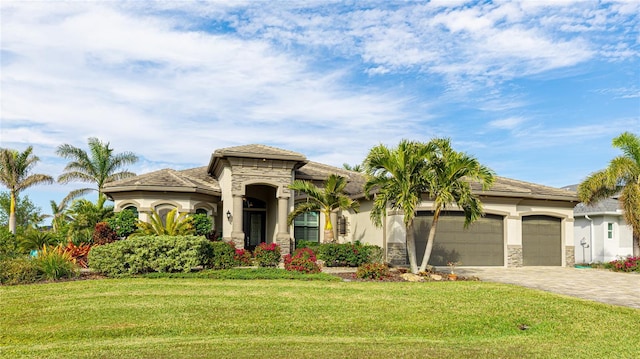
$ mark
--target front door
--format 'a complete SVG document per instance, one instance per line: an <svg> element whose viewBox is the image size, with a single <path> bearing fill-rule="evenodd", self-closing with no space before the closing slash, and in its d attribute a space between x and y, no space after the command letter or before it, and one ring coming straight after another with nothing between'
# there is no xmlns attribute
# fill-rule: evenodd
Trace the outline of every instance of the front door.
<svg viewBox="0 0 640 359"><path fill-rule="evenodd" d="M245 234L245 249L248 249L252 251L262 242L266 242L265 236L266 228L265 224L266 220L266 212L262 211L244 211L244 226L243 230Z"/></svg>

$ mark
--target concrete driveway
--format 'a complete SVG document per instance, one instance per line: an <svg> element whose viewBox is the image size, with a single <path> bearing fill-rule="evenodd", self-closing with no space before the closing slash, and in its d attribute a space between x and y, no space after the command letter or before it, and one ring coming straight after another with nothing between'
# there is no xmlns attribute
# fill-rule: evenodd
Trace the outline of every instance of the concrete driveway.
<svg viewBox="0 0 640 359"><path fill-rule="evenodd" d="M535 289L616 305L640 309L640 274L634 273L620 273L603 270L554 267L491 268L475 267L473 268L457 268L456 272L465 276L477 276L483 281L488 281L513 284Z"/></svg>

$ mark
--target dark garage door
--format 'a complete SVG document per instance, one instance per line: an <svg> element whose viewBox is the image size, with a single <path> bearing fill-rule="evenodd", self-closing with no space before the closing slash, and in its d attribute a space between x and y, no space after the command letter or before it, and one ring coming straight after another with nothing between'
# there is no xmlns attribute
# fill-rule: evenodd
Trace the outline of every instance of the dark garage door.
<svg viewBox="0 0 640 359"><path fill-rule="evenodd" d="M527 216L522 218L522 240L523 266L562 266L561 231L561 219L553 217L536 215L537 216Z"/></svg>
<svg viewBox="0 0 640 359"><path fill-rule="evenodd" d="M460 212L447 212L440 217L437 227L433 250L429 261L429 265L442 266L450 262L459 262L465 266L504 266L504 222L502 216L488 214L478 220L465 229L464 224L464 215ZM430 227L433 216L433 212L418 212L415 221L415 236L417 257L419 265L423 257Z"/></svg>

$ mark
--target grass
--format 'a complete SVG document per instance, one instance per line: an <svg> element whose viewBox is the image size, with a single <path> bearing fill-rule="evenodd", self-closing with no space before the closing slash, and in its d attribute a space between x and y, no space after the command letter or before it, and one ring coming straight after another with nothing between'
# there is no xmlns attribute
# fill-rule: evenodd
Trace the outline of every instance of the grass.
<svg viewBox="0 0 640 359"><path fill-rule="evenodd" d="M485 282L409 283L339 282L276 280L216 280L200 278L125 278L5 287L0 288L0 357L7 358L102 358L240 358L244 357L313 358L427 357L440 358L595 358L602 357L633 358L640 350L637 325L640 321L640 310L613 306L512 286ZM521 330L522 324L530 328Z"/></svg>

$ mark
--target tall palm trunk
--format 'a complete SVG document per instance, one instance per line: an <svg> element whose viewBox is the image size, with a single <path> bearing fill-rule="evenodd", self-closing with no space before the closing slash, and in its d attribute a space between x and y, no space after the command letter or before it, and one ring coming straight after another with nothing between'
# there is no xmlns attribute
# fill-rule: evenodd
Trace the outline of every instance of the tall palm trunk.
<svg viewBox="0 0 640 359"><path fill-rule="evenodd" d="M428 264L433 247L436 231L436 229L440 214L440 209L435 209L434 215L429 233L427 242L424 254L420 268L420 271L425 271Z"/></svg>
<svg viewBox="0 0 640 359"><path fill-rule="evenodd" d="M15 194L12 190L10 193L10 203L9 224L9 229L12 234L15 234L17 225L16 224L16 196Z"/></svg>
<svg viewBox="0 0 640 359"><path fill-rule="evenodd" d="M415 248L414 222L412 218L406 225L406 236L407 254L408 254L411 271L412 273L416 274L418 273L418 269L416 257L417 256Z"/></svg>

